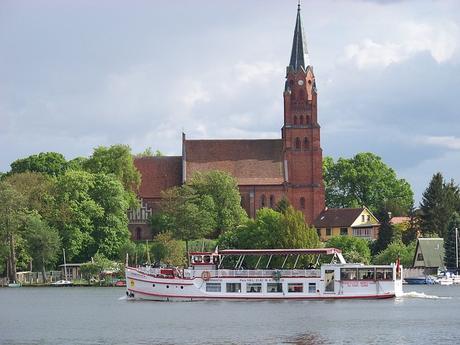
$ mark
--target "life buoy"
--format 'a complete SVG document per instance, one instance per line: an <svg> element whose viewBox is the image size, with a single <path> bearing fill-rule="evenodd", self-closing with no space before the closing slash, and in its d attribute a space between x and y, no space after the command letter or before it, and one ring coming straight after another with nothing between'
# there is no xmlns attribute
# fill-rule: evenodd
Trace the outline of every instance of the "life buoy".
<svg viewBox="0 0 460 345"><path fill-rule="evenodd" d="M211 273L208 271L203 271L201 275L201 277L204 281L208 281L211 277Z"/></svg>

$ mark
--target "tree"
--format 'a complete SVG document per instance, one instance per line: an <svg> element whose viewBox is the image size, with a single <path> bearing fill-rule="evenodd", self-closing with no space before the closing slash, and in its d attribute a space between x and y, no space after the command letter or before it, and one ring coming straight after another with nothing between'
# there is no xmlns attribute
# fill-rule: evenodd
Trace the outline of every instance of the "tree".
<svg viewBox="0 0 460 345"><path fill-rule="evenodd" d="M223 232L234 228L243 222L248 217L241 205L241 197L238 189L238 185L236 179L226 172L216 170L207 172L196 172L186 184L194 191L198 198L203 198L210 197L215 205L215 216L216 224L213 235L216 237Z"/></svg>
<svg viewBox="0 0 460 345"><path fill-rule="evenodd" d="M371 153L359 153L350 159L339 158L335 164L332 158L326 157L323 162L323 168L324 180L326 191L326 204L330 207L360 207L365 204L373 213L384 208L396 215L402 215L408 212L413 202L413 193L410 186L407 181L398 178L394 170L389 167L377 156Z"/></svg>
<svg viewBox="0 0 460 345"><path fill-rule="evenodd" d="M60 252L60 239L57 230L49 226L46 222L41 219L40 215L34 212L29 214L26 216L24 225L25 231L25 237L27 241L27 247L35 265L42 271L43 281L46 281L46 266L55 264L58 257L58 253Z"/></svg>
<svg viewBox="0 0 460 345"><path fill-rule="evenodd" d="M64 156L62 154L54 152L43 152L36 155L32 155L28 157L14 161L11 165L11 171L8 173L11 174L29 172L37 172L47 174L53 176L58 176L64 173L67 169L67 163Z"/></svg>
<svg viewBox="0 0 460 345"><path fill-rule="evenodd" d="M85 157L77 157L73 159L69 161L68 160L67 167L70 170L84 170L85 163L89 159Z"/></svg>
<svg viewBox="0 0 460 345"><path fill-rule="evenodd" d="M455 211L450 218L447 227L447 231L446 236L444 240L445 258L445 266L450 269L454 269L458 267L457 264L457 249L456 245L460 245L456 236L456 230L460 233L460 215Z"/></svg>
<svg viewBox="0 0 460 345"><path fill-rule="evenodd" d="M394 239L394 234L395 234L393 226L390 222L390 214L385 210L381 210L383 211L378 212L377 217L380 221L380 225L379 229L378 238L372 245L372 251L374 255L380 252L386 248Z"/></svg>
<svg viewBox="0 0 460 345"><path fill-rule="evenodd" d="M381 264L386 265L397 262L396 261L399 256L401 264L405 267L411 267L415 253L415 241L407 246L403 243L399 241L395 241L390 243L387 248L380 252L374 258L374 264Z"/></svg>
<svg viewBox="0 0 460 345"><path fill-rule="evenodd" d="M420 208L421 212L420 221L421 228L424 235L431 235L435 234L441 237L445 237L447 224L452 214L455 210L459 210L460 198L460 192L458 186L455 185L453 181L446 183L443 178L442 174L438 172L439 173L434 174L427 188L423 194Z"/></svg>
<svg viewBox="0 0 460 345"><path fill-rule="evenodd" d="M127 145L113 145L109 147L100 146L95 149L92 155L84 164L85 169L90 172L95 173L113 174L123 185L126 191L130 192L137 189L140 185L141 177L139 172L134 165L134 162L130 147ZM134 198L136 196L132 194Z"/></svg>
<svg viewBox="0 0 460 345"><path fill-rule="evenodd" d="M7 249L8 253L7 259L8 273L8 277L10 281L16 281L16 261L17 257L16 255L17 243L20 236L21 223L24 213L24 199L7 181L0 181L0 235L1 241Z"/></svg>
<svg viewBox="0 0 460 345"><path fill-rule="evenodd" d="M157 235L154 240L151 247L151 252L155 260L155 261L164 263L168 265L175 266L184 266L186 262L186 258L184 255L184 248L183 246L184 242L175 240L170 232L164 232Z"/></svg>
<svg viewBox="0 0 460 345"><path fill-rule="evenodd" d="M336 248L342 251L343 255L347 262L355 262L360 263L369 264L371 257L371 253L369 243L366 239L356 237L348 236L336 236L331 238L326 242L325 246L329 248Z"/></svg>
<svg viewBox="0 0 460 345"><path fill-rule="evenodd" d="M198 195L195 190L186 185L181 187L175 187L162 192L162 200L160 204L160 211L151 219L150 224L158 228L159 232L170 231L175 238L184 240L186 244L186 250L188 254L188 244L190 240L206 237L211 235L216 226L216 206L211 196L207 195Z"/></svg>
<svg viewBox="0 0 460 345"><path fill-rule="evenodd" d="M159 150L156 150L154 153L151 147L148 147L142 152L135 155L136 158L149 157L161 157L165 155Z"/></svg>
<svg viewBox="0 0 460 345"><path fill-rule="evenodd" d="M16 173L8 176L5 180L12 185L14 189L22 195L24 199L24 203L28 209L37 211L42 217L48 221L52 218L56 206L55 204L54 191L56 179L43 173L33 172L28 172Z"/></svg>
<svg viewBox="0 0 460 345"><path fill-rule="evenodd" d="M283 248L316 248L320 246L320 242L316 230L308 226L305 222L302 213L289 206L285 214L276 211L268 208L263 208L258 210L255 219L249 219L242 225L233 230L228 231L222 234L218 240L219 247L224 248L252 249Z"/></svg>

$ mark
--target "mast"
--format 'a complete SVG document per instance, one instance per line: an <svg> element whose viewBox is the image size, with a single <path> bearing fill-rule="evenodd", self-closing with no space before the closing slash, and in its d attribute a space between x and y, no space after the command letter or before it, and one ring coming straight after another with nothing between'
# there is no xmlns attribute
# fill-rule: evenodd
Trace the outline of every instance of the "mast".
<svg viewBox="0 0 460 345"><path fill-rule="evenodd" d="M65 250L63 247L63 254L64 268L64 272L65 280L67 280L67 274L66 263Z"/></svg>
<svg viewBox="0 0 460 345"><path fill-rule="evenodd" d="M455 228L455 239L456 243L455 241L456 247L456 270L457 272L455 273L458 273L458 228Z"/></svg>

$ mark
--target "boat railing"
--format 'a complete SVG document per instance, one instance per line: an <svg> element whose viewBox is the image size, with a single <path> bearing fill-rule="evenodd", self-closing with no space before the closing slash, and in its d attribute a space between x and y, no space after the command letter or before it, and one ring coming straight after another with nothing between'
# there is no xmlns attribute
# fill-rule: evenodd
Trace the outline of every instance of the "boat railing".
<svg viewBox="0 0 460 345"><path fill-rule="evenodd" d="M272 278L276 276L281 277L320 277L320 270L312 269L276 270L239 270L221 269L219 270L207 270L211 276L209 277L220 278L236 277L241 278ZM189 272L185 272L184 271L186 278L188 274L190 278L202 277L201 276L204 271L200 270L185 270Z"/></svg>

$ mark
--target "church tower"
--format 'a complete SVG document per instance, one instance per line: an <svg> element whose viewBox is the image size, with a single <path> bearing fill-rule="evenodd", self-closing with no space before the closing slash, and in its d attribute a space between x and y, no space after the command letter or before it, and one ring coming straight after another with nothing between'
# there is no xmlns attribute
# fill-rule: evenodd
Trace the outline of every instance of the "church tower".
<svg viewBox="0 0 460 345"><path fill-rule="evenodd" d="M286 191L288 198L295 208L303 212L308 223L312 224L325 206L325 195L322 171L322 151L320 143L320 128L317 117L317 92L314 73L309 61L305 34L303 30L299 2L290 61L287 70L284 94L284 124L282 128L285 179Z"/></svg>

